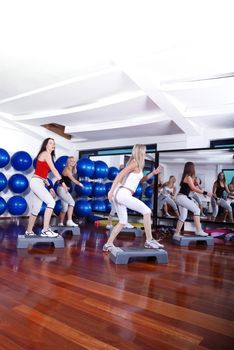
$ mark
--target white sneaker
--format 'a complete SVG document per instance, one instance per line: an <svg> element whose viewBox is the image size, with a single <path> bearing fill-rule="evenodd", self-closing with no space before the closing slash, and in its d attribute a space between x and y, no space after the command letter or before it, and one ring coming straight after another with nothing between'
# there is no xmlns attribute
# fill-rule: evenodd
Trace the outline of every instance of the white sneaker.
<svg viewBox="0 0 234 350"><path fill-rule="evenodd" d="M58 233L57 233L53 231L49 228L47 228L49 229L45 231L42 229L40 236L45 237L54 238L58 237Z"/></svg>
<svg viewBox="0 0 234 350"><path fill-rule="evenodd" d="M123 227L128 229L132 229L135 227L129 223L128 223Z"/></svg>
<svg viewBox="0 0 234 350"><path fill-rule="evenodd" d="M31 232L25 231L25 236L28 237L35 237L36 235L32 230Z"/></svg>
<svg viewBox="0 0 234 350"><path fill-rule="evenodd" d="M164 245L161 244L157 241L153 239L149 241L147 241L145 242L144 247L150 249L157 249L164 248Z"/></svg>
<svg viewBox="0 0 234 350"><path fill-rule="evenodd" d="M60 227L64 227L64 224L62 223L58 223L59 228Z"/></svg>
<svg viewBox="0 0 234 350"><path fill-rule="evenodd" d="M195 234L196 235L205 237L208 236L208 233L207 233L202 230L198 230L200 231L196 231Z"/></svg>
<svg viewBox="0 0 234 350"><path fill-rule="evenodd" d="M174 235L173 233L173 239L176 240L180 240L181 237L183 237L179 234L175 233Z"/></svg>
<svg viewBox="0 0 234 350"><path fill-rule="evenodd" d="M107 242L103 247L103 249L102 250L106 252L110 252L113 248L115 248L114 244L112 243L107 244Z"/></svg>
<svg viewBox="0 0 234 350"><path fill-rule="evenodd" d="M113 227L113 225L112 224L108 224L107 226L106 224L106 229L112 229Z"/></svg>
<svg viewBox="0 0 234 350"><path fill-rule="evenodd" d="M66 225L66 226L73 227L78 227L78 223L77 225L74 221L73 223L73 220L67 220Z"/></svg>

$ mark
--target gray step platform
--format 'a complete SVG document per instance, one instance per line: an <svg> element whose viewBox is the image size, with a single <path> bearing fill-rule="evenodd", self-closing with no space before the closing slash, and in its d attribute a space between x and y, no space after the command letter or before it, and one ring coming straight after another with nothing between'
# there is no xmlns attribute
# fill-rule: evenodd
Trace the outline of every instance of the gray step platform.
<svg viewBox="0 0 234 350"><path fill-rule="evenodd" d="M51 229L56 232L57 232L61 235L62 235L67 232L70 231L72 231L72 233L75 237L75 235L80 235L80 229L77 225L77 227L63 226L52 226Z"/></svg>
<svg viewBox="0 0 234 350"><path fill-rule="evenodd" d="M123 228L120 233L130 233L134 234L137 237L142 237L143 235L143 230L139 228ZM111 234L112 229L110 232Z"/></svg>
<svg viewBox="0 0 234 350"><path fill-rule="evenodd" d="M39 243L46 244L53 244L55 248L64 248L64 239L63 237L59 235L58 237L54 238L37 236L33 237L26 237L23 235L19 235L17 239L17 248L27 248L34 245Z"/></svg>
<svg viewBox="0 0 234 350"><path fill-rule="evenodd" d="M205 237L192 235L181 235L178 239L174 239L173 237L173 243L176 245L183 246L187 246L192 242L198 243L199 242L206 242L207 245L210 246L214 245L214 238L210 236Z"/></svg>
<svg viewBox="0 0 234 350"><path fill-rule="evenodd" d="M130 259L135 260L139 259L140 260L144 259L145 260L150 257L154 257L156 262L159 264L164 264L168 263L168 255L166 251L162 249L150 249L138 247L126 248L122 247L122 248L117 247L111 251L110 256L111 261L116 264L128 264Z"/></svg>

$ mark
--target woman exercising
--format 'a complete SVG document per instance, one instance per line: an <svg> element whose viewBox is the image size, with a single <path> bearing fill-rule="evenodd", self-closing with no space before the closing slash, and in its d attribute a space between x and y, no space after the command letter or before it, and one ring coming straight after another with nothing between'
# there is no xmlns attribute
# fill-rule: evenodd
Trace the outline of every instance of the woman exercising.
<svg viewBox="0 0 234 350"><path fill-rule="evenodd" d="M143 216L144 225L146 237L145 248L151 248L158 249L164 247L152 237L151 224L151 210L147 205L133 195L140 181L144 181L159 173L159 167L155 169L149 174L143 177L144 159L145 158L146 146L138 144L133 147L132 154L126 166L116 177L108 194L109 201L114 200L119 221L117 225L113 229L107 242L103 247L103 251L111 251L115 247L113 243L114 240L122 229L128 222L127 212L127 208L141 213Z"/></svg>
<svg viewBox="0 0 234 350"><path fill-rule="evenodd" d="M49 226L50 221L53 211L55 204L55 193L53 189L49 184L47 179L48 173L51 170L54 175L58 180L63 187L65 192L67 192L67 186L63 181L61 176L57 170L54 165L53 160L55 156L55 142L53 138L48 138L43 141L40 150L36 158L37 159L35 172L30 182L30 187L32 191L31 213L26 231L24 236L34 236L33 227L35 223L36 219L41 208L42 203L45 202L47 206L44 215L43 230L42 228L41 235L43 237L57 237L58 233L52 231ZM49 190L46 189L45 184Z"/></svg>

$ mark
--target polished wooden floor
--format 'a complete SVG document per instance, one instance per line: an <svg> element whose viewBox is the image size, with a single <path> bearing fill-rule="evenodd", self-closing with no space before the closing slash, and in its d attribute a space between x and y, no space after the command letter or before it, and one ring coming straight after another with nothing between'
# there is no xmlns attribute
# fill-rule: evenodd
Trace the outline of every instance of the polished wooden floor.
<svg viewBox="0 0 234 350"><path fill-rule="evenodd" d="M101 249L106 239L106 230L91 224L81 226L81 237L66 236L66 249L57 249L42 247L27 251L16 248L17 235L23 232L27 222L22 219L19 223L8 220L0 220L0 350L29 350L118 349L124 350L131 349L158 350L171 349L214 349L221 350L234 349L234 325L233 321L234 291L234 243L217 240L214 247L199 245L183 248L172 245L170 236L165 238L164 242L169 255L169 264L159 265L151 261L141 261L122 266L113 264ZM138 245L143 243L143 239L132 236L121 235L116 242L119 246Z"/></svg>

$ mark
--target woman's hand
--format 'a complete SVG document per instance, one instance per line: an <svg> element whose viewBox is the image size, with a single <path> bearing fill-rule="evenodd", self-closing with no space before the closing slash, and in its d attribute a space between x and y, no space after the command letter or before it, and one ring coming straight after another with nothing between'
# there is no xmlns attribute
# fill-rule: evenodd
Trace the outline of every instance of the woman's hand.
<svg viewBox="0 0 234 350"><path fill-rule="evenodd" d="M68 188L64 182L62 182L62 185L66 193L67 191L68 193Z"/></svg>
<svg viewBox="0 0 234 350"><path fill-rule="evenodd" d="M160 173L161 169L160 165L151 172L155 175L156 175Z"/></svg>

